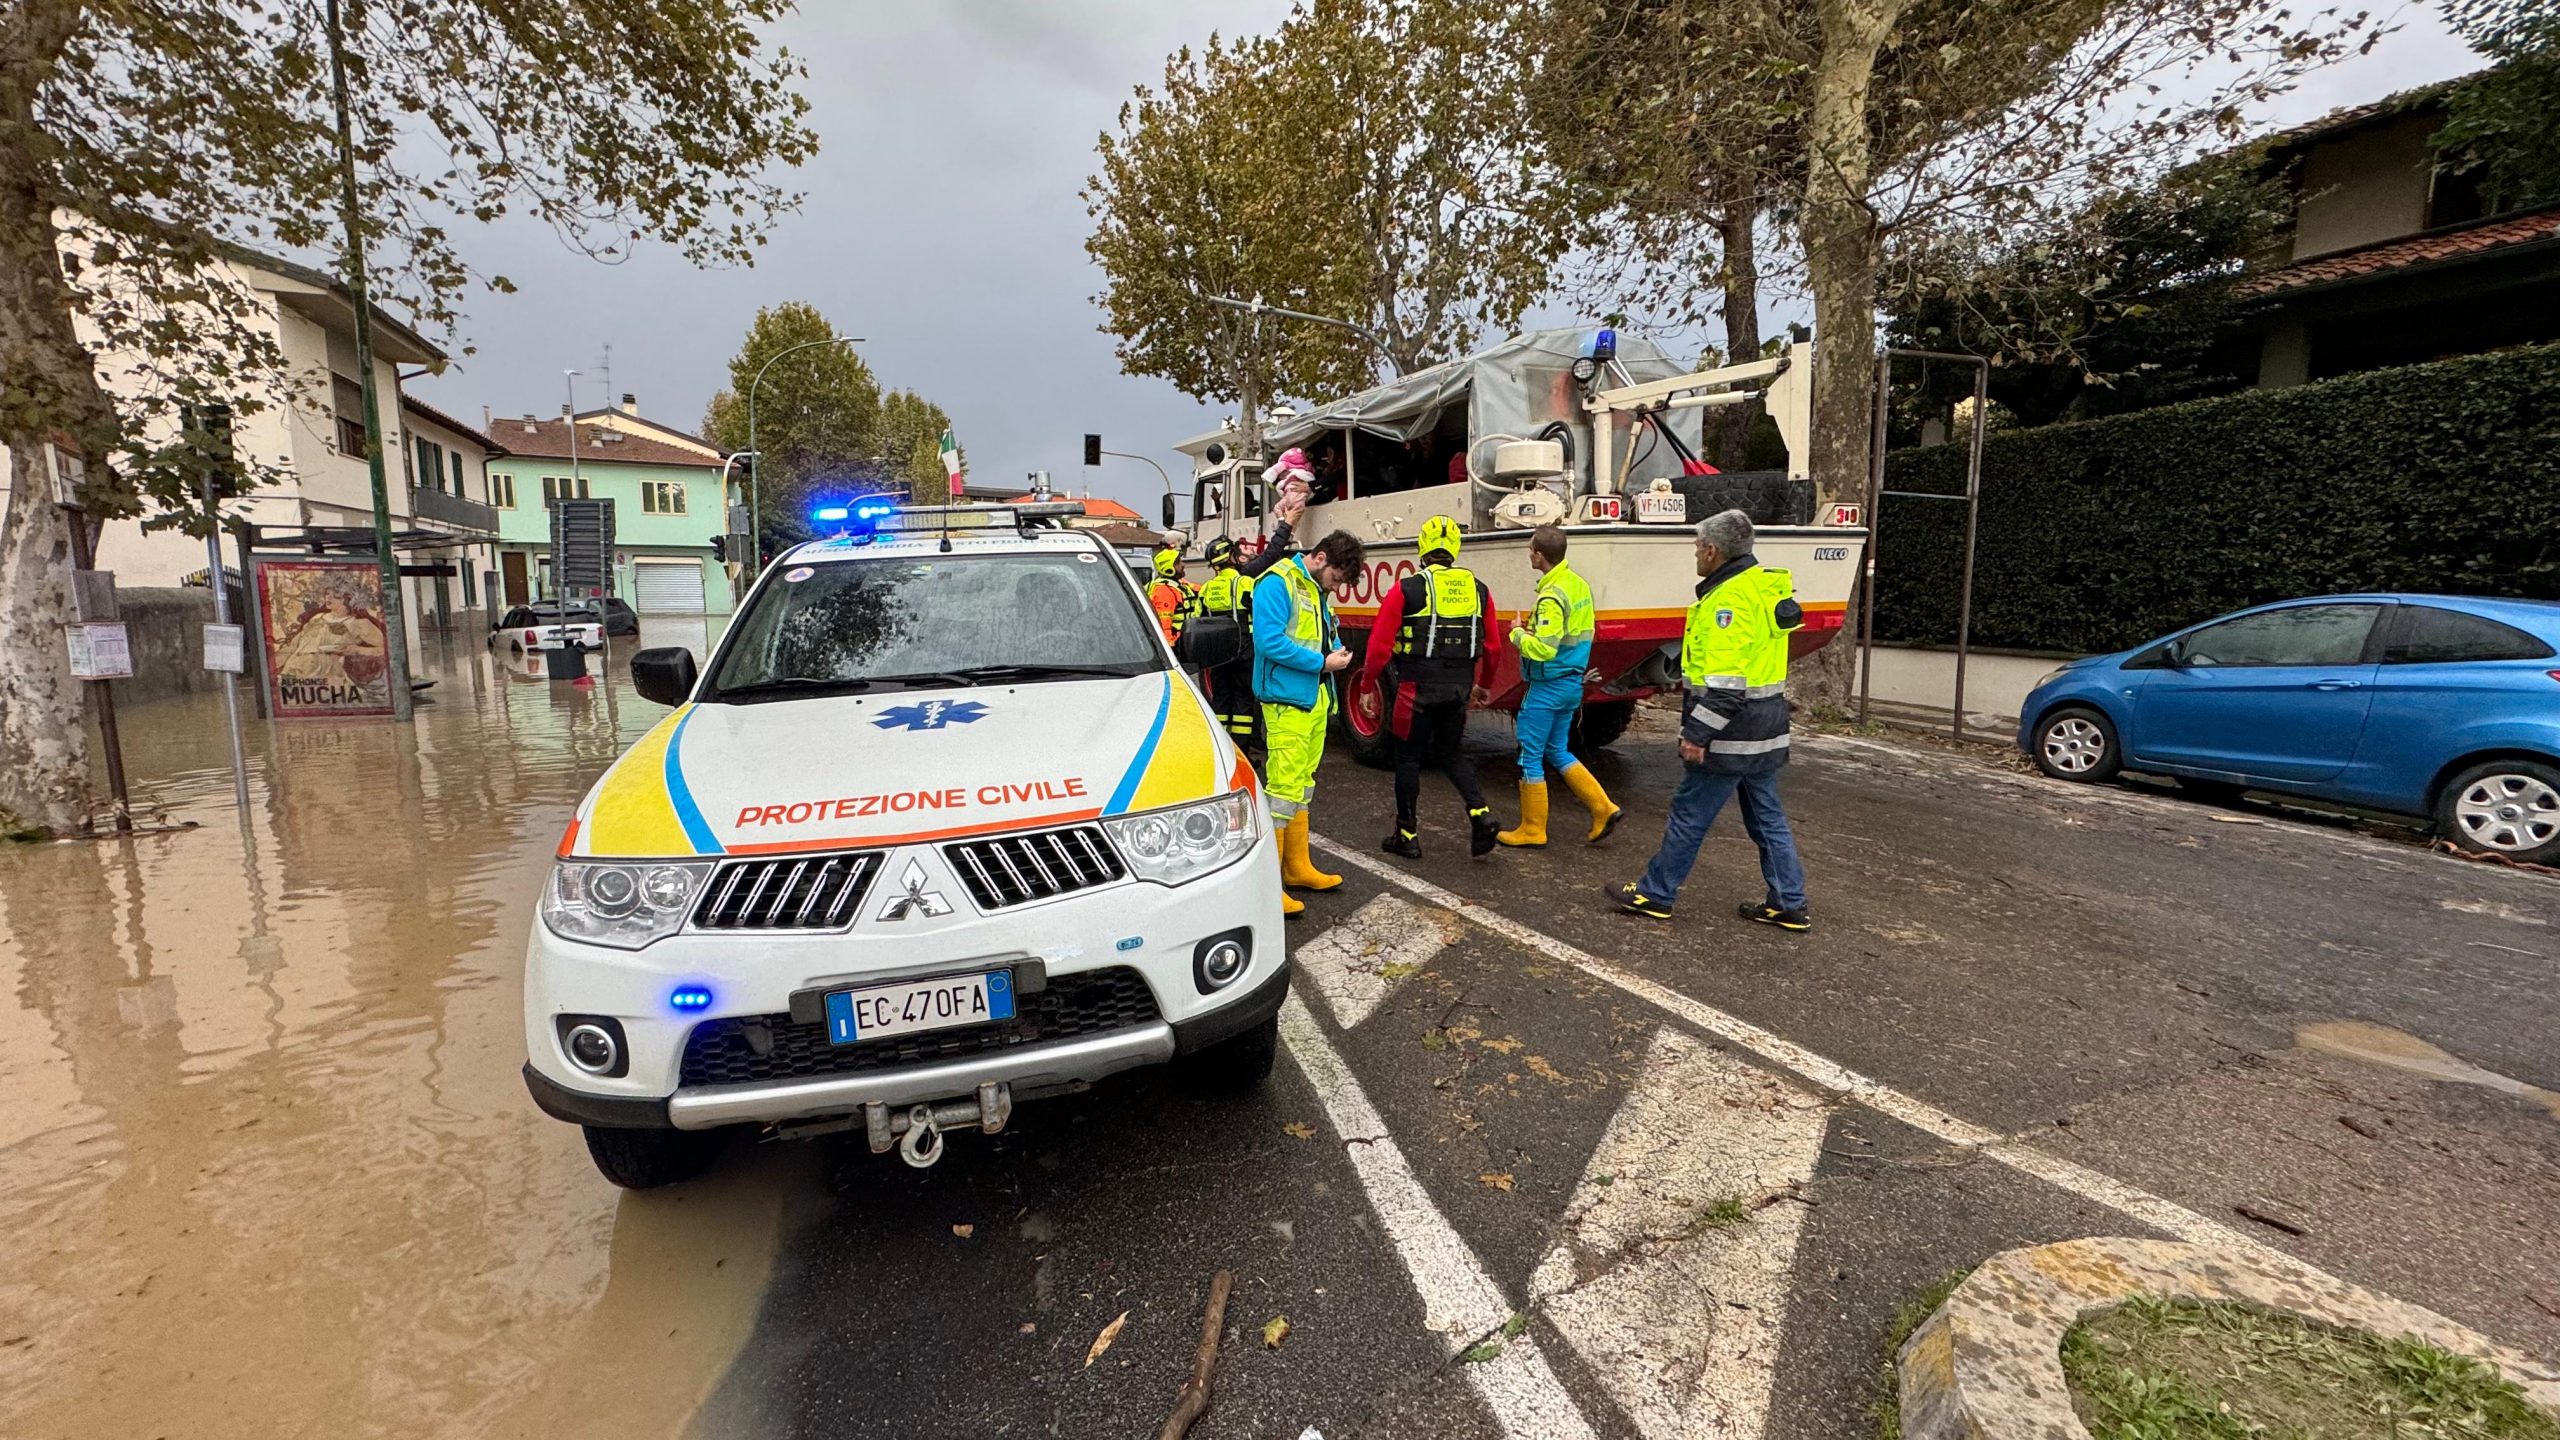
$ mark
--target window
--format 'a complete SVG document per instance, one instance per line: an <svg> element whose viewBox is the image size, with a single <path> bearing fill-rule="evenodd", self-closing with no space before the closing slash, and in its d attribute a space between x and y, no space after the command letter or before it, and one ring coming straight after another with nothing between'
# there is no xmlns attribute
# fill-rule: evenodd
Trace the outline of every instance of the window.
<svg viewBox="0 0 2560 1440"><path fill-rule="evenodd" d="M2529 634L2484 616L2432 606L2411 604L2401 606L2394 635L2384 654L2385 664L2422 664L2545 659L2553 656L2554 648Z"/></svg>
<svg viewBox="0 0 2560 1440"><path fill-rule="evenodd" d="M365 424L362 388L357 382L333 374L331 387L335 426L334 445L341 454L361 458L366 454L369 427Z"/></svg>
<svg viewBox="0 0 2560 1440"><path fill-rule="evenodd" d="M2379 608L2366 604L2301 605L2251 614L2210 625L2179 640L2174 647L2175 663L2192 666L2283 666L2344 665L2360 663Z"/></svg>
<svg viewBox="0 0 2560 1440"><path fill-rule="evenodd" d="M644 514L682 515L687 513L686 491L683 481L648 481L641 484L641 507Z"/></svg>
<svg viewBox="0 0 2560 1440"><path fill-rule="evenodd" d="M417 489L440 490L443 471L443 451L441 446L422 437L415 437L416 463L413 484Z"/></svg>
<svg viewBox="0 0 2560 1440"><path fill-rule="evenodd" d="M464 462L460 452L449 452L451 481L451 493L458 498L466 496Z"/></svg>
<svg viewBox="0 0 2560 1440"><path fill-rule="evenodd" d="M516 508L513 475L501 472L490 472L487 476L489 502L494 508L509 510Z"/></svg>
<svg viewBox="0 0 2560 1440"><path fill-rule="evenodd" d="M541 481L544 501L547 507L551 502L564 498L590 499L588 479L582 476L544 476Z"/></svg>
<svg viewBox="0 0 2560 1440"><path fill-rule="evenodd" d="M460 575L462 601L465 608L475 607L478 603L477 592L477 556L467 548L461 555L458 567Z"/></svg>

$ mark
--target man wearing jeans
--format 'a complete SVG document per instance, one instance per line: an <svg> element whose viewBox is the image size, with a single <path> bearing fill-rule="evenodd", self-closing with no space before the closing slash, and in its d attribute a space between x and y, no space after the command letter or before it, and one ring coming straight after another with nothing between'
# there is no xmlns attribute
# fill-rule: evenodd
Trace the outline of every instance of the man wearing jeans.
<svg viewBox="0 0 2560 1440"><path fill-rule="evenodd" d="M1802 868L1775 781L1789 754L1789 712L1784 693L1790 633L1803 624L1789 572L1761 566L1752 553L1755 529L1743 511L1726 510L1697 525L1696 564L1701 580L1683 632L1682 667L1685 680L1680 749L1687 770L1673 798L1663 842L1639 881L1603 888L1607 898L1625 911L1657 919L1669 919L1678 890L1694 864L1699 847L1727 798L1738 794L1746 831L1758 849L1766 895L1739 907L1742 918L1792 931L1810 930Z"/></svg>

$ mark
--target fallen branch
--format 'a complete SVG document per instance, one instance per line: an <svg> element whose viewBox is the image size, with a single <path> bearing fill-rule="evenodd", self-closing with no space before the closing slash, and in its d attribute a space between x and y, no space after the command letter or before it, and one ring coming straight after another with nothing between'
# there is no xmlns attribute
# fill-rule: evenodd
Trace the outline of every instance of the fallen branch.
<svg viewBox="0 0 2560 1440"><path fill-rule="evenodd" d="M1213 1377L1226 1308L1233 1282L1231 1272L1221 1269L1213 1278L1193 1372L1177 1399L1177 1404L1160 1432L1159 1440L1181 1440L1209 1405Z"/></svg>

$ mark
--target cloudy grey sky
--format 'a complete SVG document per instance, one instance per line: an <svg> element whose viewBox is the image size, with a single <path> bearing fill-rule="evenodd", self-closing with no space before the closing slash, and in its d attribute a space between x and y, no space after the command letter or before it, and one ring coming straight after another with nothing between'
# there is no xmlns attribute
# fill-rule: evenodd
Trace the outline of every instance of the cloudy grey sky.
<svg viewBox="0 0 2560 1440"><path fill-rule="evenodd" d="M507 225L464 238L473 263L516 280L519 293L475 297L463 328L478 352L417 390L458 417L558 412L567 368L583 369L576 402L584 410L631 391L651 417L691 429L699 420L757 306L806 299L853 335L884 385L917 389L951 413L976 479L995 480L1046 467L1064 487L1092 487L1152 513L1160 484L1142 464L1110 459L1098 473L1080 467L1080 435L1099 429L1109 448L1147 454L1180 473L1172 442L1215 425L1219 417L1156 379L1121 375L1090 299L1100 283L1081 246L1089 225L1076 192L1092 168L1094 144L1134 85L1157 81L1168 53L1210 34L1268 30L1286 14L1289 0L812 0L781 34L807 61L821 153L790 180L808 194L804 210L783 219L754 269L699 272L663 249L605 266L568 252L540 226ZM2269 124L2292 123L2474 66L2426 6L2410 6L2393 17L2403 28L2368 55L2320 75L2268 115ZM611 395L596 363L611 345Z"/></svg>

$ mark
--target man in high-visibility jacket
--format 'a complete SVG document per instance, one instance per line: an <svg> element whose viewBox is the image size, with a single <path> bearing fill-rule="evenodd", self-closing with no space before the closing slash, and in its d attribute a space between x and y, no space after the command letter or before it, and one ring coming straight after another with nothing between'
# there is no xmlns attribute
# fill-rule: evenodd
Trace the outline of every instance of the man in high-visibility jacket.
<svg viewBox="0 0 2560 1440"><path fill-rule="evenodd" d="M1590 813L1588 843L1597 844L1612 831L1623 814L1596 778L1568 749L1568 736L1584 695L1584 676L1596 631L1596 609L1590 586L1566 563L1567 536L1562 528L1548 524L1531 533L1529 561L1537 576L1537 596L1528 622L1509 631L1527 688L1515 720L1519 750L1521 819L1519 826L1496 837L1504 846L1533 847L1545 845L1549 809L1548 772L1553 771Z"/></svg>
<svg viewBox="0 0 2560 1440"><path fill-rule="evenodd" d="M1405 578L1381 603L1369 637L1363 672L1367 682L1384 690L1395 753L1396 829L1381 841L1383 851L1408 858L1420 858L1418 808L1421 772L1426 762L1445 772L1466 804L1473 854L1480 857L1494 850L1499 830L1460 742L1469 706L1484 699L1501 646L1499 621L1484 583L1456 564L1462 533L1451 518L1433 515L1420 528L1422 572Z"/></svg>
<svg viewBox="0 0 2560 1440"><path fill-rule="evenodd" d="M1604 888L1610 901L1635 914L1666 920L1706 833L1728 797L1738 794L1746 831L1758 850L1765 889L1763 900L1740 905L1741 917L1791 931L1810 930L1803 870L1778 792L1777 773L1789 755L1789 710L1784 694L1790 634L1804 622L1789 572L1761 566L1752 553L1754 529L1744 512L1728 509L1697 526L1697 598L1687 617L1681 653L1685 682L1680 749L1687 770L1673 798L1662 844L1639 881Z"/></svg>
<svg viewBox="0 0 2560 1440"><path fill-rule="evenodd" d="M1255 582L1251 604L1254 634L1253 687L1262 705L1268 748L1264 788L1268 810L1279 837L1284 887L1321 891L1339 887L1342 877L1317 870L1311 860L1307 809L1322 756L1331 704L1328 677L1350 665L1353 655L1341 646L1327 592L1358 574L1365 556L1361 542L1337 529L1308 550L1279 560ZM1304 905L1284 891L1284 914L1299 914Z"/></svg>
<svg viewBox="0 0 2560 1440"><path fill-rule="evenodd" d="M1196 610L1198 592L1181 577L1182 553L1174 547L1166 546L1155 550L1153 557L1154 578L1148 588L1148 598L1166 640L1170 643L1178 638L1183 624Z"/></svg>
<svg viewBox="0 0 2560 1440"><path fill-rule="evenodd" d="M1242 568L1238 547L1232 539L1222 534L1209 540L1203 555L1214 571L1200 588L1198 615L1236 620L1243 643L1237 659L1209 670L1206 675L1212 705L1233 741L1258 773L1267 769L1267 754L1260 705L1252 686L1252 577Z"/></svg>

